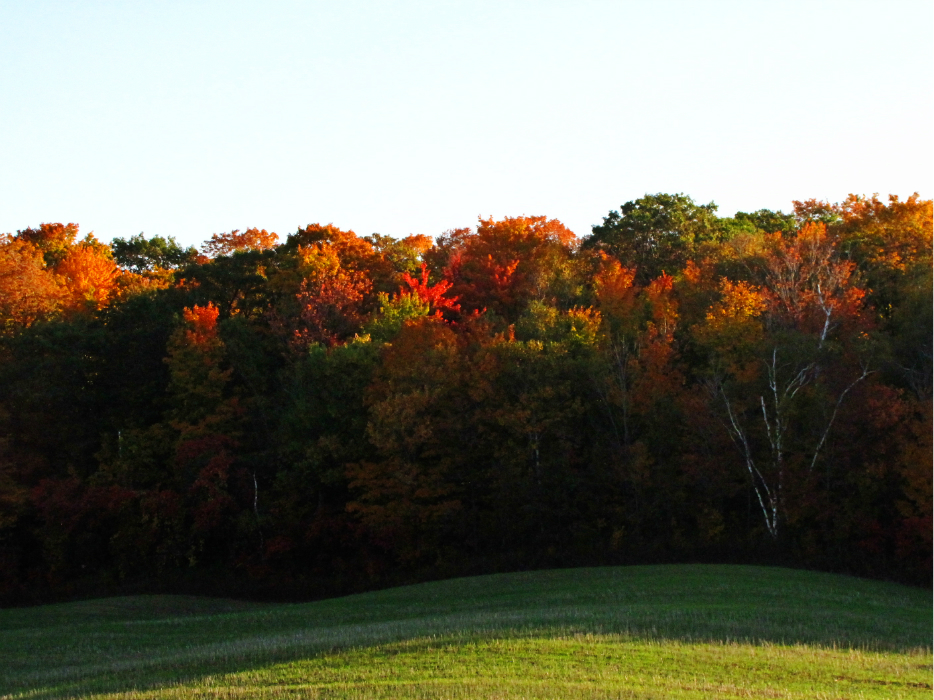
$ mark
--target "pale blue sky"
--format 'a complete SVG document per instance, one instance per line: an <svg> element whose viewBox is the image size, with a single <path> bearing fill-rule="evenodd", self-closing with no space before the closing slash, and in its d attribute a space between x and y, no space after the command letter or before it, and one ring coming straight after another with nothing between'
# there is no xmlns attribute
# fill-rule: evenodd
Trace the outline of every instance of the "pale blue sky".
<svg viewBox="0 0 934 700"><path fill-rule="evenodd" d="M284 235L309 222L333 223L361 234L430 234L475 223L478 215L548 215L583 235L611 209L648 192L684 192L700 202L717 201L721 215L764 207L789 210L791 200L814 197L839 201L849 192L932 196L934 184L934 3L921 2L677 2L671 1L471 2L94 2L0 1L0 233L48 221L74 221L104 240L143 232L197 245L213 233L257 225Z"/></svg>

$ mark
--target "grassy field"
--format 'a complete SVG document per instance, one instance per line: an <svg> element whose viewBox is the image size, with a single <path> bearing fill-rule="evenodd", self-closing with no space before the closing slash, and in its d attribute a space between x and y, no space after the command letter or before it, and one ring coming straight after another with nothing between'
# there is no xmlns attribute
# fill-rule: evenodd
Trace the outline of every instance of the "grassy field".
<svg viewBox="0 0 934 700"><path fill-rule="evenodd" d="M270 605L174 596L138 596L0 611L0 697L263 698L669 698L931 698L932 605L930 591L846 577L776 568L692 565L562 570L500 575L436 582L306 604Z"/></svg>

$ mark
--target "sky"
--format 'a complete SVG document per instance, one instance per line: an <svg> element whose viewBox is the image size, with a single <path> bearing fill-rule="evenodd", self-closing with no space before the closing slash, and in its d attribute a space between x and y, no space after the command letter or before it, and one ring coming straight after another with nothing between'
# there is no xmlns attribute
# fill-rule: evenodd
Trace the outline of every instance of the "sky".
<svg viewBox="0 0 934 700"><path fill-rule="evenodd" d="M331 223L362 235L437 234L491 216L546 215L584 236L612 209L651 192L685 193L701 203L717 202L721 216L764 208L789 211L793 199L841 200L848 194L934 195L934 6L929 0L734 2L654 0L409 2L165 1L157 2L0 0L0 234L48 222L75 222L104 241L137 234L173 236L184 245L197 245L215 233L257 226L284 236L309 223Z"/></svg>

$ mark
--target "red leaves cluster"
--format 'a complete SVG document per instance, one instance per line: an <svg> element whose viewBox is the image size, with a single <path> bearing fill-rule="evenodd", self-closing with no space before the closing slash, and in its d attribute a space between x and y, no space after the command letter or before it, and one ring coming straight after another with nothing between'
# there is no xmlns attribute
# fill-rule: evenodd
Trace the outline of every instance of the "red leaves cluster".
<svg viewBox="0 0 934 700"><path fill-rule="evenodd" d="M445 278L452 283L452 289L466 311L480 311L486 309L512 321L517 320L526 298L544 292L555 273L559 271L577 245L577 237L557 220L540 217L508 217L499 221L481 218L475 234L463 229L451 231L439 241L440 252L447 255L443 261Z"/></svg>
<svg viewBox="0 0 934 700"><path fill-rule="evenodd" d="M421 264L421 278L413 277L406 271L402 276L404 282L408 286L408 290L403 286L399 294L414 294L424 303L428 305L430 310L434 310L436 315L441 315L444 311L455 312L460 311L460 305L456 303L459 297L448 298L444 296L451 288L453 284L447 280L443 280L434 285L429 285L429 273L426 262Z"/></svg>
<svg viewBox="0 0 934 700"><path fill-rule="evenodd" d="M185 336L188 343L193 346L200 347L206 346L217 338L217 324L219 309L211 302L204 306L200 306L196 304L191 308L186 307L183 311L183 318L187 325Z"/></svg>
<svg viewBox="0 0 934 700"><path fill-rule="evenodd" d="M300 323L293 333L292 343L294 347L304 348L313 343L321 343L330 347L350 337L359 329L364 317L363 302L372 289L372 283L363 273L341 270L336 274L303 280L297 298L300 308L299 315Z"/></svg>

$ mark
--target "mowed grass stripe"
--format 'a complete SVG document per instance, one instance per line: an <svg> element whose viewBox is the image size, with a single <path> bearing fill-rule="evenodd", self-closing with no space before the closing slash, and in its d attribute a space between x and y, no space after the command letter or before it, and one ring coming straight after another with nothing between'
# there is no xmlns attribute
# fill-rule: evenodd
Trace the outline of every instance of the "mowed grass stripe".
<svg viewBox="0 0 934 700"><path fill-rule="evenodd" d="M728 648L722 642L740 642L763 648L806 644L816 648L895 652L894 658L930 658L931 636L931 598L927 591L892 584L810 572L760 567L680 565L673 566L619 567L521 573L442 581L299 605L266 605L172 596L142 596L0 611L0 693L25 693L38 698L146 688L158 688L267 668L279 663L320 661L336 650L390 649L392 644L425 637L469 639L527 638L536 635L565 640L576 634L597 634L617 645L656 642L713 643L713 649ZM876 680L887 683L895 677L889 674Z"/></svg>

